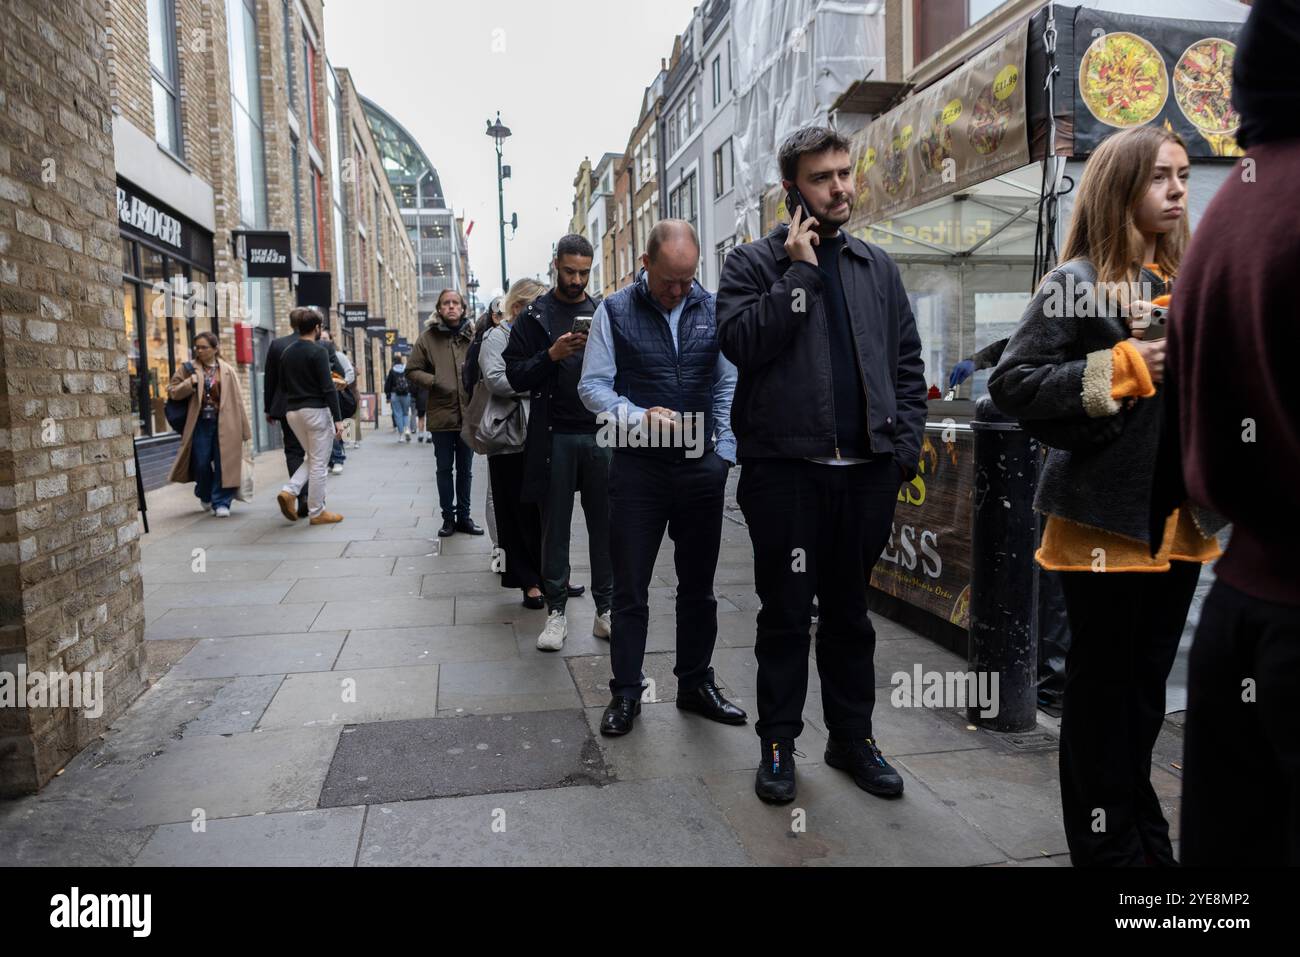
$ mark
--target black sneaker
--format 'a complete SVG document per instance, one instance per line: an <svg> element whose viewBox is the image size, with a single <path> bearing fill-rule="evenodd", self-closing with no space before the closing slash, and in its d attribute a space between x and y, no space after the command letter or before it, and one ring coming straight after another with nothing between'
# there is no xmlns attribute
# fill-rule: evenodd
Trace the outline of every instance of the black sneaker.
<svg viewBox="0 0 1300 957"><path fill-rule="evenodd" d="M848 772L860 788L878 796L894 797L903 794L904 782L898 772L887 763L873 738L861 738L845 742L832 739L828 741L824 757L828 765Z"/></svg>
<svg viewBox="0 0 1300 957"><path fill-rule="evenodd" d="M795 753L793 739L763 739L761 760L756 773L755 790L758 797L768 803L788 803L796 798Z"/></svg>

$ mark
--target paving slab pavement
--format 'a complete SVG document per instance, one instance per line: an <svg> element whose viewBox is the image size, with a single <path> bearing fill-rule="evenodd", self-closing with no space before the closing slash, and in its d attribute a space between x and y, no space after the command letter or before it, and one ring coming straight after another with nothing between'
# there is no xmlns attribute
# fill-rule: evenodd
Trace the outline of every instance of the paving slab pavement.
<svg viewBox="0 0 1300 957"><path fill-rule="evenodd" d="M329 486L329 503L346 516L341 525L322 527L284 521L272 499L284 472L279 452L258 458L258 495L223 521L197 512L188 486L150 492L151 532L141 540L150 689L38 795L0 803L0 864L280 865L529 864L895 865L1034 866L1066 863L1056 780L1055 721L1044 716L1036 733L1005 737L972 728L960 711L893 706L890 685L894 672L965 670L963 659L892 621L873 615L877 633L875 733L907 782L904 798L888 802L863 793L821 758L827 733L815 660L810 660L797 802L788 808L763 806L752 793L756 761L753 554L730 488L717 581L718 633L714 663L719 684L752 718L744 727L716 725L675 708L675 565L668 541L655 562L645 672L655 685L634 731L622 739L601 738L597 724L608 694L610 644L590 634L595 609L589 593L568 603L570 635L561 653L539 653L534 644L546 614L521 608L519 591L502 588L489 567L492 545L487 536L440 539L432 447L394 442L370 432ZM1153 781L1176 830L1182 738L1176 715L1157 744ZM574 514L572 579L591 585L581 506ZM474 465L474 516L483 522L486 461Z"/></svg>

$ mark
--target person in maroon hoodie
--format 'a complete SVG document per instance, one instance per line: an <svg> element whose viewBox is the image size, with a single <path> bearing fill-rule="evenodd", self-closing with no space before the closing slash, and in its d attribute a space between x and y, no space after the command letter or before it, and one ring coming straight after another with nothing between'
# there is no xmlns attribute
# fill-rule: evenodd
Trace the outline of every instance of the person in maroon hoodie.
<svg viewBox="0 0 1300 957"><path fill-rule="evenodd" d="M1300 396L1292 367L1300 349L1300 299L1290 287L1300 260L1300 93L1293 67L1300 58L1300 0L1257 0L1240 37L1234 70L1233 103L1243 120L1236 139L1248 152L1208 206L1183 261L1172 305L1165 379L1177 402L1168 404L1164 447L1173 463L1151 518L1187 496L1194 508L1213 510L1232 524L1230 543L1215 569L1217 579L1205 603L1190 655L1181 818L1181 857L1183 865L1300 865L1300 576L1297 563L1300 529ZM1181 476L1176 467L1181 438Z"/></svg>

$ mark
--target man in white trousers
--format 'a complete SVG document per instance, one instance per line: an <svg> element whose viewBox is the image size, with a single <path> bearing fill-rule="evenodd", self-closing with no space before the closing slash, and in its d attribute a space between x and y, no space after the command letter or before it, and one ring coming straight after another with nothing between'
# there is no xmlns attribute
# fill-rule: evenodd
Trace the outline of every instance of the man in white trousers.
<svg viewBox="0 0 1300 957"><path fill-rule="evenodd" d="M277 496L277 502L287 520L298 520L297 499L305 483L308 489L308 517L311 525L332 524L342 520L342 515L324 510L330 459L335 440L343 431L337 392L331 378L329 356L326 350L316 339L324 317L313 307L300 307L291 312L290 321L300 335L282 351L279 358L279 386L285 398L286 421L306 453L305 459Z"/></svg>

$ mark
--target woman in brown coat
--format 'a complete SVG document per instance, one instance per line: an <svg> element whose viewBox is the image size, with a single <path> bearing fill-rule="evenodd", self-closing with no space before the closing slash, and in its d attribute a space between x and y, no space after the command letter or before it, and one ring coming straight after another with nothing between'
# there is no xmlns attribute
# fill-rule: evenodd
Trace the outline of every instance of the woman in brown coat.
<svg viewBox="0 0 1300 957"><path fill-rule="evenodd" d="M219 358L218 338L210 332L200 332L195 338L193 362L178 370L169 385L169 397L175 400L189 399L189 407L179 450L169 478L174 482L195 482L195 493L205 509L211 508L217 517L229 517L231 504L241 485L243 461L242 444L252 436L236 369Z"/></svg>
<svg viewBox="0 0 1300 957"><path fill-rule="evenodd" d="M416 388L428 390L427 419L435 450L437 484L441 511L444 522L438 534L445 537L458 532L482 536L483 530L470 517L471 472L473 453L460 434L470 398L463 385L462 371L473 336L472 322L466 321L465 301L455 289L445 289L439 294L434 318L413 345L406 364L406 376Z"/></svg>

